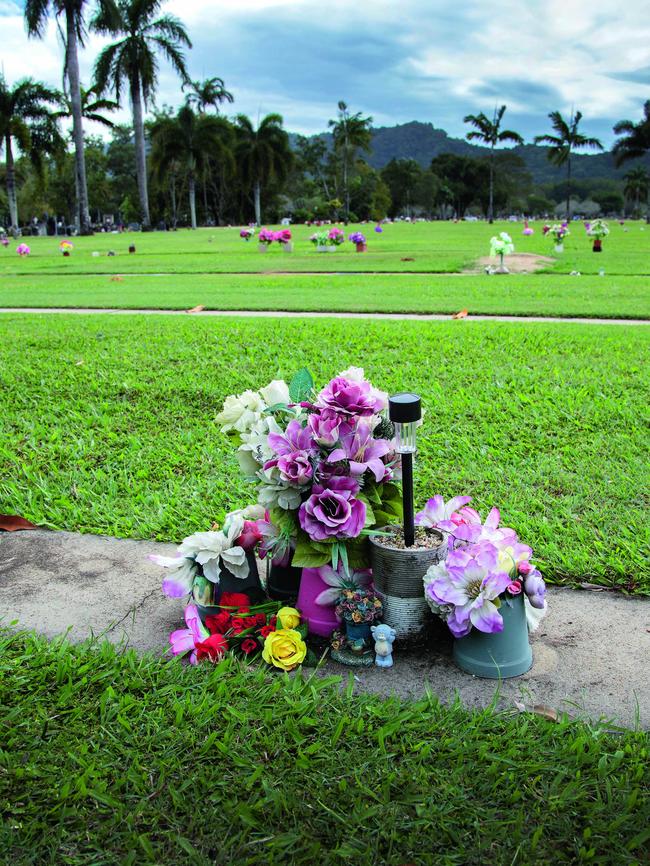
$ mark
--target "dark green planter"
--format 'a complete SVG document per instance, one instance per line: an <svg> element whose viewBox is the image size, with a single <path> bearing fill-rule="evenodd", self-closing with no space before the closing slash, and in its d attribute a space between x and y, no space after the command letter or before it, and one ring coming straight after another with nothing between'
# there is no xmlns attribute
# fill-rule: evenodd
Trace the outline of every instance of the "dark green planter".
<svg viewBox="0 0 650 866"><path fill-rule="evenodd" d="M302 569L290 566L280 566L272 564L268 573L267 584L267 592L269 597L274 600L285 601L296 600L299 592Z"/></svg>
<svg viewBox="0 0 650 866"><path fill-rule="evenodd" d="M238 578L226 569L222 567L220 582L215 588L217 595L216 599L217 603L213 605L202 605L195 603L202 622L205 623L206 616L215 615L222 610L218 603L222 592L244 593L249 597L251 605L260 604L267 598L260 582L256 558L253 552L249 551L246 556L249 566L249 575L243 579Z"/></svg>
<svg viewBox="0 0 650 866"><path fill-rule="evenodd" d="M483 633L473 627L468 636L454 640L453 655L455 663L463 670L478 677L496 679L503 679L518 676L526 672L532 667L533 659L528 634L523 597L523 593L501 602L500 612L504 622L504 628L502 632L490 634Z"/></svg>
<svg viewBox="0 0 650 866"><path fill-rule="evenodd" d="M351 621L345 621L345 629L347 638L352 641L363 639L369 641L371 637L371 628L370 623L362 622L364 623L355 623Z"/></svg>

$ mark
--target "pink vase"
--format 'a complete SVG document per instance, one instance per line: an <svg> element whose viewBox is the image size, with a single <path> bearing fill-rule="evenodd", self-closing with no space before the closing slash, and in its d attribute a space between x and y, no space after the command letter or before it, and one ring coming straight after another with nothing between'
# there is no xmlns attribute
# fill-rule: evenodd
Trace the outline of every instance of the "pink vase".
<svg viewBox="0 0 650 866"><path fill-rule="evenodd" d="M303 568L302 573L299 592L296 606L301 612L308 625L309 632L314 635L329 638L334 630L340 626L339 622L334 613L334 605L324 606L316 604L315 599L322 591L331 588L321 580L318 569L310 568Z"/></svg>

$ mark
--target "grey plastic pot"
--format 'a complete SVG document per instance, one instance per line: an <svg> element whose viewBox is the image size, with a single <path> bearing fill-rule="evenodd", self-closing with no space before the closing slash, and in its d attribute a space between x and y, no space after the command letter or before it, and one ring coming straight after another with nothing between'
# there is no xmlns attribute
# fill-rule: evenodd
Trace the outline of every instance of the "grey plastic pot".
<svg viewBox="0 0 650 866"><path fill-rule="evenodd" d="M383 621L395 629L399 640L413 640L421 636L430 618L430 612L424 596L423 577L430 566L446 559L447 553L447 541L443 534L436 529L428 530L440 538L440 546L433 548L421 548L413 547L401 549L389 547L379 543L375 537L370 536L371 562L375 589L382 598L384 609ZM386 527L381 531L389 531L397 527Z"/></svg>
<svg viewBox="0 0 650 866"><path fill-rule="evenodd" d="M472 628L468 636L454 640L453 655L454 661L461 669L478 677L496 679L515 677L527 672L533 664L532 650L529 641L523 594L502 601L499 610L503 620L504 627L502 632L487 634Z"/></svg>

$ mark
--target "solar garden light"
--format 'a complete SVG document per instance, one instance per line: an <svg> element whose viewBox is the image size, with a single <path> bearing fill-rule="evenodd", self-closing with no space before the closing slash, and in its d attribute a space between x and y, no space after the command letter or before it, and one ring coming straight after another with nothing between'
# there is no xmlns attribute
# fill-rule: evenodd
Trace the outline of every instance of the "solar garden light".
<svg viewBox="0 0 650 866"><path fill-rule="evenodd" d="M414 393L402 392L389 397L389 417L394 426L395 432L396 451L401 455L402 469L403 515L404 527L404 539L406 548L413 546L415 538L413 477L413 456L416 452L416 429L422 415L420 397Z"/></svg>

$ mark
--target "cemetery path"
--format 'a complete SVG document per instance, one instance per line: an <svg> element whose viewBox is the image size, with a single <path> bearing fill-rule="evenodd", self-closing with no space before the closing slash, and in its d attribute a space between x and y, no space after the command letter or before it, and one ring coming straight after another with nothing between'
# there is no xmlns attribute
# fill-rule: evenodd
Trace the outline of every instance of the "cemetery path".
<svg viewBox="0 0 650 866"><path fill-rule="evenodd" d="M448 321L457 317L463 320L532 323L554 323L559 322L579 324L616 325L650 325L650 320L643 319L527 316L503 315L462 315L415 313L389 313L334 311L232 310L195 309L189 310L157 309L143 309L56 307L43 308L21 307L0 307L0 314L17 313L46 315L53 314L140 315L190 315L198 317L234 317L267 318L271 317L290 318L333 318L396 321L404 320L427 321Z"/></svg>
<svg viewBox="0 0 650 866"><path fill-rule="evenodd" d="M498 690L496 706L514 711L532 709L552 719L557 711L595 720L604 716L614 724L650 729L650 598L628 597L604 590L549 589L549 614L532 638L535 662L529 674L500 683L479 679L458 670L450 660L451 639L416 653L397 650L393 669L354 669L356 690L412 698L421 695L427 686L445 702L457 695L468 708L489 705ZM181 603L164 597L160 589L162 570L148 560L149 553L169 554L176 548L171 544L42 530L0 534L0 620L6 625L34 630L48 637L67 632L74 642L93 635L136 650L162 656L167 647L168 633L182 624ZM346 681L349 670L328 660L322 672L339 675Z"/></svg>

